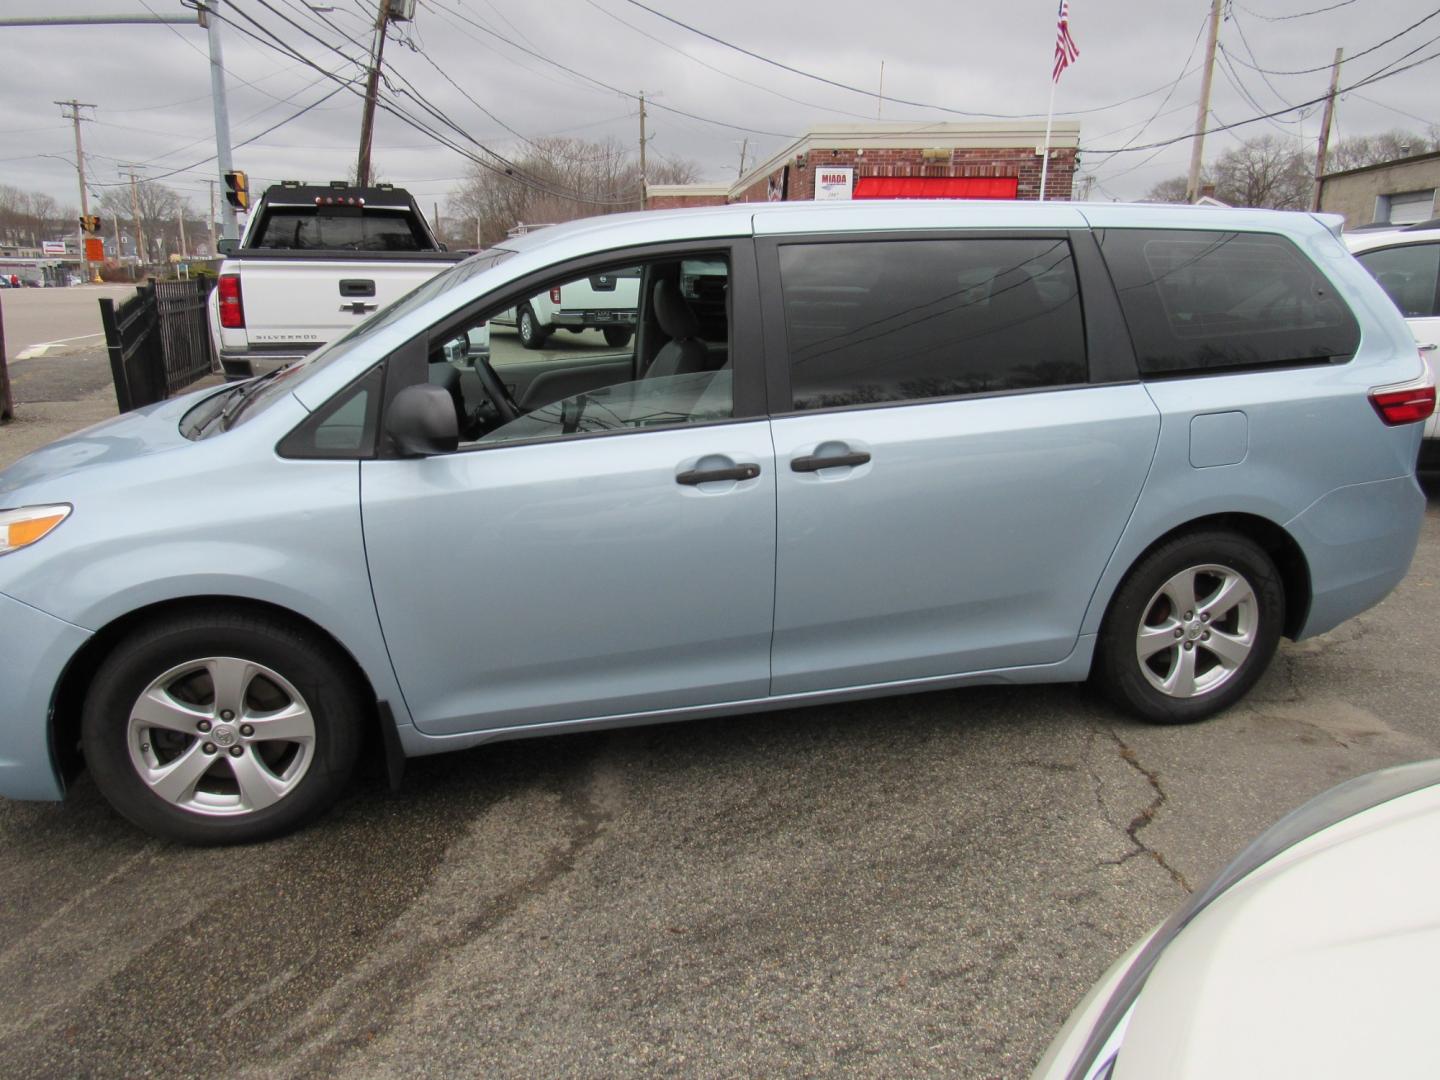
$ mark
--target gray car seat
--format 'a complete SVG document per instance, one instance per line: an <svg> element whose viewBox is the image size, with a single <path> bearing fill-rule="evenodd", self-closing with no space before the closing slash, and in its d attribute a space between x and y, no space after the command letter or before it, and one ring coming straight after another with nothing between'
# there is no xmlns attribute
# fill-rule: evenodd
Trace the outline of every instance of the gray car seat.
<svg viewBox="0 0 1440 1080"><path fill-rule="evenodd" d="M698 337L698 323L674 280L661 280L656 282L652 295L656 320L662 331L671 339L657 353L646 374L646 378L660 377L698 372L706 369L707 351L704 344Z"/></svg>

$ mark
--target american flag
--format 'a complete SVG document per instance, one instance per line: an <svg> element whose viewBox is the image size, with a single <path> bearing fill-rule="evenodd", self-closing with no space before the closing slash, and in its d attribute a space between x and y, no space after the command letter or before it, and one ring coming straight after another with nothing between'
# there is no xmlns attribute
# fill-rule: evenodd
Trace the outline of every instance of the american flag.
<svg viewBox="0 0 1440 1080"><path fill-rule="evenodd" d="M1057 36L1055 48L1052 81L1057 81L1064 69L1078 58L1079 51L1071 35L1068 24L1068 0L1061 0L1059 8L1057 24Z"/></svg>

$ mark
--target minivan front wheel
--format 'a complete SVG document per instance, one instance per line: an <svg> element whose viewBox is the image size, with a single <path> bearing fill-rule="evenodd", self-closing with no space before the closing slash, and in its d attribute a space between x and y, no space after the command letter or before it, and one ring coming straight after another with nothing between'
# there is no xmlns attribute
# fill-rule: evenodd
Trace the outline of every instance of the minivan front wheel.
<svg viewBox="0 0 1440 1080"><path fill-rule="evenodd" d="M187 843L216 844L254 841L289 831L328 808L349 781L358 753L364 703L331 643L278 619L241 613L158 621L128 638L101 666L91 686L82 715L82 749L97 786L120 814L149 832Z"/></svg>
<svg viewBox="0 0 1440 1080"><path fill-rule="evenodd" d="M1173 539L1138 562L1117 591L1101 633L1095 665L1095 679L1113 700L1148 720L1159 723L1189 723L1210 717L1238 701L1260 679L1276 651L1284 618L1284 591L1278 572L1265 550L1241 535L1222 532L1209 532Z"/></svg>

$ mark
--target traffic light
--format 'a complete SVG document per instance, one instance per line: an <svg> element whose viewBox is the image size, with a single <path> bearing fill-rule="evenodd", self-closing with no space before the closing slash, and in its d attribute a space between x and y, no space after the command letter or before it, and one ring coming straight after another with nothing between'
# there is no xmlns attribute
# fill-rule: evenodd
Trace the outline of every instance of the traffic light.
<svg viewBox="0 0 1440 1080"><path fill-rule="evenodd" d="M99 215L84 215L79 218L81 224L82 232L89 234L95 234L99 232L101 228L101 221Z"/></svg>
<svg viewBox="0 0 1440 1080"><path fill-rule="evenodd" d="M241 171L225 173L223 178L226 186L226 197L231 206L241 210L248 210L250 205L247 174Z"/></svg>

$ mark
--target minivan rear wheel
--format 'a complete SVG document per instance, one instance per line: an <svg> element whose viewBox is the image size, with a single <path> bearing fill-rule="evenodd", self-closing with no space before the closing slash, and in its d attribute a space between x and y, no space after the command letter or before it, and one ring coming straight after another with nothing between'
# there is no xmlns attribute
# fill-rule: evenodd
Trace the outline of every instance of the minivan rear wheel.
<svg viewBox="0 0 1440 1080"><path fill-rule="evenodd" d="M290 831L326 809L349 782L359 751L364 702L333 645L312 632L266 615L219 613L162 620L135 632L102 663L88 692L82 715L82 750L98 788L120 814L151 833L187 843L208 845L255 841Z"/></svg>
<svg viewBox="0 0 1440 1080"><path fill-rule="evenodd" d="M1093 678L1113 701L1151 722L1172 724L1195 722L1217 714L1242 698L1264 673L1275 653L1284 621L1285 599L1280 574L1265 551L1246 537L1226 532L1203 532L1170 540L1147 555L1134 567L1116 592L1100 635Z"/></svg>

